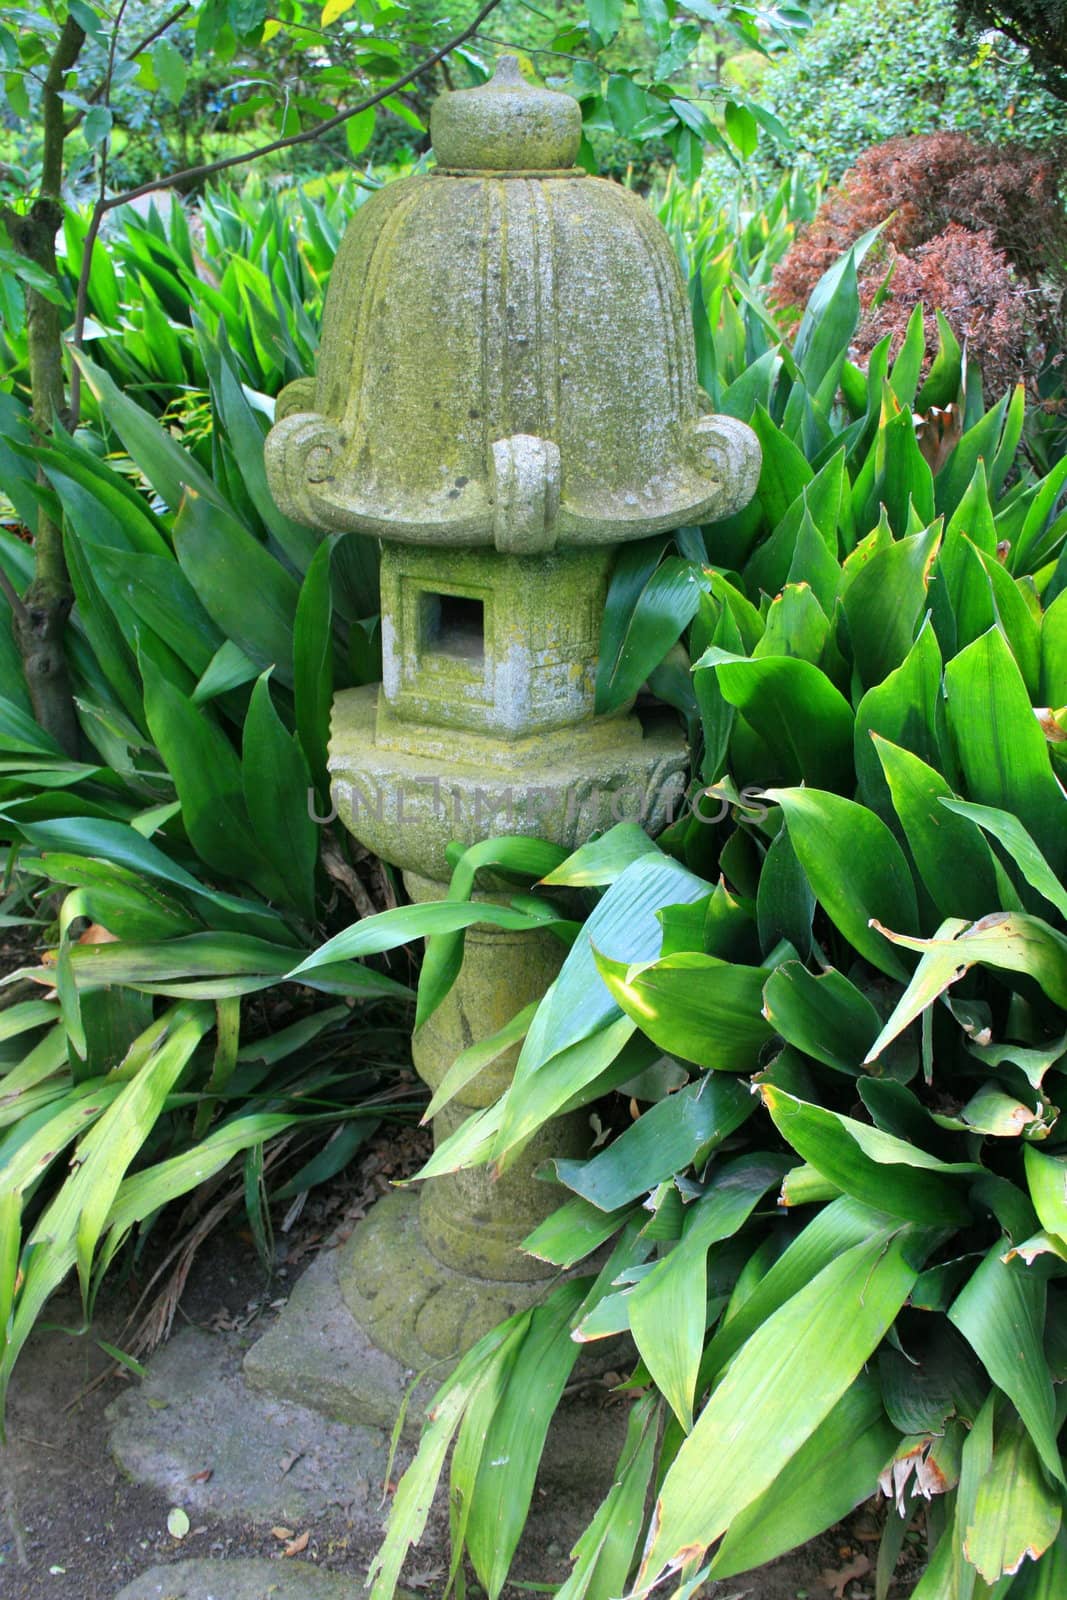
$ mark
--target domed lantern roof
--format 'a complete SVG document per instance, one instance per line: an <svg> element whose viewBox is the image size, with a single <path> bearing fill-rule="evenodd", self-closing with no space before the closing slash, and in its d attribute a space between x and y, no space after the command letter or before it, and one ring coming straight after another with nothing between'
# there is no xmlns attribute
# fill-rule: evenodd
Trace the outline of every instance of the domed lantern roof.
<svg viewBox="0 0 1067 1600"><path fill-rule="evenodd" d="M528 555L560 546L609 544L731 514L754 494L760 454L752 432L733 419L701 414L687 297L670 241L642 197L574 167L581 134L580 108L572 98L528 85L513 57L504 57L491 83L439 97L430 119L437 169L386 186L354 215L339 251L327 295L317 380L302 380L282 394L266 452L274 498L289 515L326 530L356 530L398 542L477 547Z"/></svg>

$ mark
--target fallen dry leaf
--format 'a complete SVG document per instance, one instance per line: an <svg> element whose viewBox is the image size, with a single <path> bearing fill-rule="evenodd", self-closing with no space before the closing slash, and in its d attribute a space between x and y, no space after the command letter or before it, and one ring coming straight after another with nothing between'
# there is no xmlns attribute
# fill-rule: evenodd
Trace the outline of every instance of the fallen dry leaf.
<svg viewBox="0 0 1067 1600"><path fill-rule="evenodd" d="M832 1593L836 1600L845 1600L845 1590L848 1584L870 1572L871 1564L867 1556L861 1553L855 1556L847 1565L836 1571L826 1569L819 1574L819 1582Z"/></svg>
<svg viewBox="0 0 1067 1600"><path fill-rule="evenodd" d="M189 1480L190 1483L205 1483L209 1481L213 1474L213 1469L208 1467L191 1476Z"/></svg>
<svg viewBox="0 0 1067 1600"><path fill-rule="evenodd" d="M302 1534L291 1540L285 1547L283 1553L284 1557L293 1557L303 1552L307 1548L310 1537L310 1530L305 1530Z"/></svg>
<svg viewBox="0 0 1067 1600"><path fill-rule="evenodd" d="M271 1528L271 1534L275 1539L283 1542L291 1540L294 1536L294 1530L281 1525L276 1525Z"/></svg>

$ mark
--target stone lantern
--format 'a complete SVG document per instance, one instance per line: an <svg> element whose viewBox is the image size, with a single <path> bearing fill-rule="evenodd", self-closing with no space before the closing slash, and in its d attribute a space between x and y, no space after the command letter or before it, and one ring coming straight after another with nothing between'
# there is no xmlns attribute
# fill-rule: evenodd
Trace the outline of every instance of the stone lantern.
<svg viewBox="0 0 1067 1600"><path fill-rule="evenodd" d="M538 835L570 849L622 818L661 828L685 787L686 745L673 717L594 712L599 635L610 573L620 543L736 512L755 493L760 451L749 428L708 412L697 386L687 296L669 240L642 197L575 167L582 122L574 99L528 85L508 56L485 87L441 95L430 121L436 170L387 185L352 218L332 273L317 374L282 393L266 453L271 492L284 512L324 531L353 531L381 541L382 684L337 696L330 750L335 799L344 822L364 845L400 869L414 901L443 897L450 875L445 846L507 833ZM546 1154L582 1154L587 1137L581 1116L558 1119L499 1181L482 1168L428 1181L419 1196L403 1191L382 1200L354 1233L340 1277L351 1314L378 1347L416 1372L458 1354L498 1320L541 1294L544 1268L517 1246L561 1196L533 1175ZM550 935L478 926L467 933L463 966L451 994L412 1042L417 1071L435 1087L463 1047L492 1034L548 987L566 952ZM438 1139L506 1089L515 1051L497 1057L434 1122Z"/></svg>

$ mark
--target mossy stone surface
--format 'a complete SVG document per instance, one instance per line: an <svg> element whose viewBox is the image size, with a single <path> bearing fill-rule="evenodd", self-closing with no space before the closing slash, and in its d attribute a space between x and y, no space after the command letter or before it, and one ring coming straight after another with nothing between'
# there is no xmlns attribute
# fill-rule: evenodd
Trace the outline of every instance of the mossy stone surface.
<svg viewBox="0 0 1067 1600"><path fill-rule="evenodd" d="M452 840L468 846L497 832L544 838L570 850L619 821L634 820L655 834L673 817L684 796L687 750L674 715L597 719L545 735L509 740L453 728L402 722L390 716L384 694L377 685L341 692L334 701L330 755L331 790L342 822L367 848L399 868L446 882L450 874L445 852Z"/></svg>
<svg viewBox="0 0 1067 1600"><path fill-rule="evenodd" d="M578 114L574 101L513 82L443 97L433 115L449 160L478 161L476 174L442 169L389 184L355 212L334 265L325 308L314 402L293 391L266 443L271 490L285 513L321 529L356 530L389 540L452 547L488 545L517 554L572 544L607 545L730 515L755 494L760 456L754 433L734 418L702 415L687 294L671 243L645 199L610 181L553 168ZM528 171L534 155L548 163L540 176Z"/></svg>
<svg viewBox="0 0 1067 1600"><path fill-rule="evenodd" d="M531 171L573 168L582 137L582 111L573 97L534 86L525 79L515 56L504 55L490 81L474 89L443 93L436 101L431 112L431 141L440 168L467 171Z"/></svg>

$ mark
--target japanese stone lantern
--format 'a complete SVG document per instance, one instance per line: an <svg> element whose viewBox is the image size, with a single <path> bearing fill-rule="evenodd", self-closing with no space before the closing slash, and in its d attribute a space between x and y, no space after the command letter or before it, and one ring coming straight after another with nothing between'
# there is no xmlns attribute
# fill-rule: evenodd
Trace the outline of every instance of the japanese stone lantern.
<svg viewBox="0 0 1067 1600"><path fill-rule="evenodd" d="M507 833L535 834L571 849L620 819L660 828L683 791L687 751L675 718L594 713L594 684L607 584L621 543L734 513L754 495L760 454L750 429L701 406L685 288L668 238L643 198L575 167L582 122L574 99L528 85L508 56L487 86L440 96L430 122L437 169L386 186L354 215L336 260L326 303L318 374L283 391L266 451L271 492L285 513L322 530L355 532L381 541L382 685L342 692L334 702L331 769L339 814L361 843L399 868L415 901L443 897L450 875L445 846ZM583 1154L588 1134L580 1114L554 1122L499 1181L484 1168L429 1180L418 1196L402 1191L380 1202L355 1232L341 1278L349 1309L374 1342L416 1372L459 1353L502 1317L538 1296L546 1269L517 1246L561 1196L533 1174L547 1154ZM548 987L566 952L550 935L478 926L467 933L462 971L448 998L413 1039L417 1071L435 1087L463 1047L492 1034ZM506 1089L515 1051L497 1057L434 1122L438 1140Z"/></svg>

